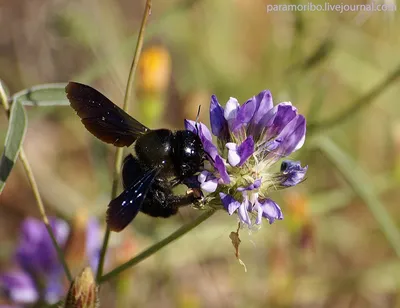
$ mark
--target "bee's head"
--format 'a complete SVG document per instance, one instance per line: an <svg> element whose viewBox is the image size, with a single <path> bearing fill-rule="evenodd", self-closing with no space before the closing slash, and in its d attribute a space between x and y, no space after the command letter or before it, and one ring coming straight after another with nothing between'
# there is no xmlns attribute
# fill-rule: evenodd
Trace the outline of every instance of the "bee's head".
<svg viewBox="0 0 400 308"><path fill-rule="evenodd" d="M182 178L190 176L201 170L203 166L204 156L204 151L202 143L198 135L190 131L184 130L180 130L175 133L173 148L174 154L174 159L175 169Z"/></svg>

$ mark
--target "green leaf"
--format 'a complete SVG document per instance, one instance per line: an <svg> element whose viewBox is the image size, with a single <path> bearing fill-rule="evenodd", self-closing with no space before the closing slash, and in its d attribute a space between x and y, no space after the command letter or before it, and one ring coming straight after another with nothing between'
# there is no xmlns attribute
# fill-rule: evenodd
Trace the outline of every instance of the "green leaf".
<svg viewBox="0 0 400 308"><path fill-rule="evenodd" d="M17 93L12 96L12 101L19 101L22 105L29 106L44 106L42 107L51 106L66 106L70 104L66 97L65 90L67 83L53 83L51 84L45 84L34 86L30 88L21 91Z"/></svg>
<svg viewBox="0 0 400 308"><path fill-rule="evenodd" d="M345 179L350 185L355 192L365 203L379 224L382 231L399 257L400 257L400 233L395 223L381 201L379 199L376 193L375 188L370 181L370 177L348 154L343 151L330 139L326 137L318 137L315 141L317 145L343 175Z"/></svg>
<svg viewBox="0 0 400 308"><path fill-rule="evenodd" d="M0 163L0 194L4 187L6 181L15 163L26 132L27 120L24 108L20 102L16 100L12 105L10 113L9 124L5 142L4 151L1 158Z"/></svg>

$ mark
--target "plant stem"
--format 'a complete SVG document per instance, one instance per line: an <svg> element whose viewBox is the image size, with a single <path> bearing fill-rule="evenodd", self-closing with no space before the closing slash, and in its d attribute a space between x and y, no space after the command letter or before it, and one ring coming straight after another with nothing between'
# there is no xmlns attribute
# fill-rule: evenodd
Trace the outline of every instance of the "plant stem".
<svg viewBox="0 0 400 308"><path fill-rule="evenodd" d="M122 153L121 148L117 148L114 159L115 162L114 167L113 180L111 196L111 200L115 198L117 195L119 181L121 170L120 165L121 167ZM106 228L103 241L102 247L100 253L100 258L96 276L96 282L97 280L98 282L101 277L103 272L105 259L105 256L107 249L111 231L107 224Z"/></svg>
<svg viewBox="0 0 400 308"><path fill-rule="evenodd" d="M10 106L8 100L7 95L4 89L2 82L0 80L0 99L4 109L6 112L8 118L10 114Z"/></svg>
<svg viewBox="0 0 400 308"><path fill-rule="evenodd" d="M135 52L131 66L128 78L125 94L123 106L123 110L127 110L128 106L128 102L131 96L133 87L133 83L135 74L138 64L143 45L144 39L144 33L145 27L147 23L148 18L151 12L151 0L147 0L146 3L144 12L140 29L138 36L137 45L136 44Z"/></svg>
<svg viewBox="0 0 400 308"><path fill-rule="evenodd" d="M38 187L35 179L29 162L24 151L23 147L20 148L19 158L23 166L27 176L33 192L42 220L43 221L51 239L52 243L56 250L58 258L63 267L65 273L69 281L72 282L72 277L68 267L62 250L58 244L55 237L54 233L50 225ZM0 83L0 99L8 117L9 117L10 108L7 97L1 82Z"/></svg>
<svg viewBox="0 0 400 308"><path fill-rule="evenodd" d="M19 155L20 160L22 163L29 181L37 203L41 217L43 221L50 236L52 242L57 252L58 258L62 265L65 273L69 281L72 282L72 276L70 272L67 264L65 260L64 254L62 250L58 244L53 231L51 227L47 216L45 210L41 196L30 165L23 148L21 148Z"/></svg>
<svg viewBox="0 0 400 308"><path fill-rule="evenodd" d="M308 128L309 133L313 133L318 130L331 128L337 125L350 118L355 114L364 108L368 105L386 89L396 81L400 76L400 65L398 65L396 69L392 72L387 75L378 85L373 88L367 93L356 99L356 100L349 104L348 105L350 106L338 114L329 119L321 120L316 123L309 123Z"/></svg>
<svg viewBox="0 0 400 308"><path fill-rule="evenodd" d="M167 237L153 245L141 253L125 263L119 266L110 272L100 278L99 282L100 284L105 282L110 279L116 276L125 270L137 264L146 259L170 243L176 240L199 225L213 215L217 210L213 209L205 212L192 221L184 225L180 228L171 234Z"/></svg>
<svg viewBox="0 0 400 308"><path fill-rule="evenodd" d="M128 111L128 104L130 97L131 99L135 73L137 68L141 52L143 46L144 36L144 32L147 22L149 16L151 12L151 0L146 0L145 8L139 33L134 55L130 69L125 93L123 105L122 107L124 111ZM112 188L111 199L114 199L117 195L118 187L121 171L121 167L123 155L123 148L117 148L115 155L115 161L113 179L113 184ZM96 276L96 280L99 281L102 276L104 266L105 256L107 249L110 236L110 230L107 225L104 237L102 248L100 254L100 258L97 272Z"/></svg>

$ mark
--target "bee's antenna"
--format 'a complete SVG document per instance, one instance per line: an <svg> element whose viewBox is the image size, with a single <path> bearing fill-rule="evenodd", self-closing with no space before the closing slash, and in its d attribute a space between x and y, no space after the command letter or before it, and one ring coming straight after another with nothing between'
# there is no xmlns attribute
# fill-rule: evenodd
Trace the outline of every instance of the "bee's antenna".
<svg viewBox="0 0 400 308"><path fill-rule="evenodd" d="M199 105L198 110L198 112L196 118L196 122L198 122L201 110L201 105Z"/></svg>
<svg viewBox="0 0 400 308"><path fill-rule="evenodd" d="M195 124L195 126L196 130L198 136L199 134L198 123L201 109L201 105L199 105L197 114Z"/></svg>

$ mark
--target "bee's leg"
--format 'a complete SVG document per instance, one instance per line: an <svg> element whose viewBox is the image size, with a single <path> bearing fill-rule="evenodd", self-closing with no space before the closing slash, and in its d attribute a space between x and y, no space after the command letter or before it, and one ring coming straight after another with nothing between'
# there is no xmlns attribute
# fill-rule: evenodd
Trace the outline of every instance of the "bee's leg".
<svg viewBox="0 0 400 308"><path fill-rule="evenodd" d="M149 192L145 201L142 207L141 211L151 216L156 217L169 217L176 214L179 208L183 206L187 206L201 199L202 197L199 191L189 190L187 194L183 195L173 195L172 190L165 187L153 187Z"/></svg>
<svg viewBox="0 0 400 308"><path fill-rule="evenodd" d="M202 195L200 190L189 189L185 195L172 195L174 194L169 195L166 201L170 206L177 209L180 207L189 205L194 203L202 199Z"/></svg>

